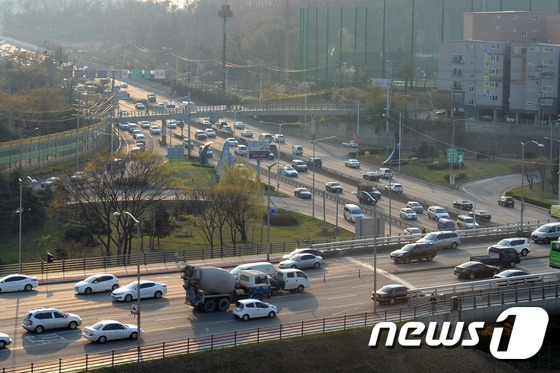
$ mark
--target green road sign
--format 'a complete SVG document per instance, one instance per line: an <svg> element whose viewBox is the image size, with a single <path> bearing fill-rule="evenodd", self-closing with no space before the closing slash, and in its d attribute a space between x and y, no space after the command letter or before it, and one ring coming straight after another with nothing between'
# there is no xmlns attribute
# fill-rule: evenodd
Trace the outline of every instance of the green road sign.
<svg viewBox="0 0 560 373"><path fill-rule="evenodd" d="M130 76L133 78L141 78L143 77L142 70L130 70Z"/></svg>

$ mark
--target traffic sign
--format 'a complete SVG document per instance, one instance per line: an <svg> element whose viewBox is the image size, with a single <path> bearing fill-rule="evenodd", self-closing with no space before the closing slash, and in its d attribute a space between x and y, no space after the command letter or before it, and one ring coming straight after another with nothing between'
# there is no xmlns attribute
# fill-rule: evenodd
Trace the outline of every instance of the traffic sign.
<svg viewBox="0 0 560 373"><path fill-rule="evenodd" d="M274 208L271 208L270 210L270 214L275 215L279 213L279 210Z"/></svg>
<svg viewBox="0 0 560 373"><path fill-rule="evenodd" d="M138 311L137 306L136 304L131 304L130 307L131 314L136 315L138 315Z"/></svg>
<svg viewBox="0 0 560 373"><path fill-rule="evenodd" d="M458 162L458 153L459 153L456 148L447 148L446 157L447 155L447 161L451 163L455 163Z"/></svg>

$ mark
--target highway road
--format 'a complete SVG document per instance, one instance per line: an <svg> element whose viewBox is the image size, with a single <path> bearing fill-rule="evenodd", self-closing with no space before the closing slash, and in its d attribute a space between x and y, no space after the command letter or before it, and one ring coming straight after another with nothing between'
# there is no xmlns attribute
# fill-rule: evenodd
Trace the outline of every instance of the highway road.
<svg viewBox="0 0 560 373"><path fill-rule="evenodd" d="M177 273L150 277L151 280L166 282L169 293L160 300L152 299L142 301L142 326L145 332L142 344L151 344L243 329L371 311L373 307L370 295L373 290L373 254L362 255L351 255L327 260L323 268L305 270L311 279L312 286L301 294L281 294L269 300L280 309L277 319L263 319L244 322L234 319L231 312L207 314L194 310L184 303L185 293L182 287L182 281ZM74 294L71 283L46 286L40 285L37 291L26 293L1 293L0 331L8 333L14 341L9 348L0 352L0 364L5 367L37 361L55 359L135 346L135 341L114 341L101 345L88 342L80 335L84 327L103 319L115 319L122 322L135 323L135 319L130 313L130 304L112 302L109 293L100 293L87 296ZM440 250L433 262L413 262L409 264L393 264L386 250L378 254L378 287L393 283L400 283L412 287L423 287L462 282L454 276L452 267L467 260L470 255L484 254L487 246L495 242L487 242L474 245L463 245L455 250ZM63 311L79 314L83 320L83 325L77 330L47 331L40 335L26 332L20 325L22 318L27 310L41 306L58 308ZM532 273L550 273L546 256L548 250L546 245L532 244L533 250L518 266ZM122 286L134 279L121 279ZM390 306L379 306L380 310L400 305Z"/></svg>

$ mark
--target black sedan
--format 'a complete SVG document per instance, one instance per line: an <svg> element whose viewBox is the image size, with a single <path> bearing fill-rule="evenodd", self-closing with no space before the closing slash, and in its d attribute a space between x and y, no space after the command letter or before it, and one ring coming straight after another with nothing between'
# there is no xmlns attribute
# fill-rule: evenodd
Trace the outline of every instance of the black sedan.
<svg viewBox="0 0 560 373"><path fill-rule="evenodd" d="M300 188L295 188L294 191L294 196L303 199L311 199L312 197L312 195L310 191L306 188L302 188L304 187Z"/></svg>
<svg viewBox="0 0 560 373"><path fill-rule="evenodd" d="M485 221L487 222L491 220L491 215L488 211L484 210L476 210L473 212L474 211L469 212L469 216L473 217L474 216L476 221L483 222L481 221Z"/></svg>
<svg viewBox="0 0 560 373"><path fill-rule="evenodd" d="M473 204L471 201L462 199L458 199L453 202L453 207L463 210L472 210L473 208Z"/></svg>
<svg viewBox="0 0 560 373"><path fill-rule="evenodd" d="M473 279L477 277L491 277L499 273L499 268L492 266L479 262L474 261L470 261L459 265L454 268L454 274L460 278L466 278Z"/></svg>

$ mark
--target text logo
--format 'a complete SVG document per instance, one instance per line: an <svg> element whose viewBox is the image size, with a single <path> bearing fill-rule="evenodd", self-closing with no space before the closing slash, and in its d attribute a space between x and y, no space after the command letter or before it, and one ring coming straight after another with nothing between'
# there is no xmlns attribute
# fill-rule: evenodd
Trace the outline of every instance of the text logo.
<svg viewBox="0 0 560 373"><path fill-rule="evenodd" d="M543 343L549 319L547 312L543 308L533 307L513 307L502 312L495 321L500 322L511 316L515 316L515 321L506 351L498 351L504 328L495 327L490 344L490 351L493 356L499 359L529 359L539 351ZM422 342L421 337L425 334L425 342L428 346L435 347L443 346L450 347L458 345L465 346L475 346L480 342L476 329L484 329L484 322L473 322L466 327L471 339L463 339L464 322L458 322L454 325L448 321L438 324L441 329L437 337L438 322L429 323L426 331L426 323L416 321L403 324L398 334L398 344L405 347L419 347ZM380 322L373 327L368 346L377 347L381 330L388 330L385 346L390 347L394 346L398 328L394 322ZM454 334L449 335L452 329Z"/></svg>

